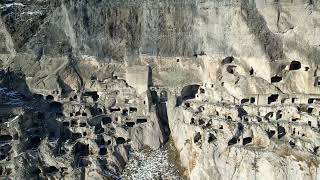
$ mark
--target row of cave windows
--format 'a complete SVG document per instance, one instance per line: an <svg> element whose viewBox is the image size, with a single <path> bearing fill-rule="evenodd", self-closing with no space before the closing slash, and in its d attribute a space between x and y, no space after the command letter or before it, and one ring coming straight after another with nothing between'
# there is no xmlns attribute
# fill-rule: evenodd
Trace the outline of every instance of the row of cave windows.
<svg viewBox="0 0 320 180"><path fill-rule="evenodd" d="M103 112L101 108L98 108L90 107L89 110L92 116L94 116L102 114ZM120 113L124 116L128 116L130 112L131 113L137 112L137 108L133 107L129 107L129 109L122 109L122 112ZM70 117L77 116L81 116L79 115L86 116L87 116L87 113L78 111L79 112L71 113L69 115ZM109 108L110 113L119 112L121 111L121 109L119 108Z"/></svg>
<svg viewBox="0 0 320 180"><path fill-rule="evenodd" d="M283 137L286 133L285 130L282 126L278 126L278 137L279 139ZM232 137L228 142L228 146L230 146L238 143L239 141L240 143L240 139L236 137ZM202 137L200 133L201 132L197 132L193 140L194 140L194 143L199 143ZM245 137L242 142L244 146L245 145L251 143L253 139L252 137ZM209 133L208 138L208 143L210 143L214 142L217 138L211 133ZM266 131L267 134L270 139L275 133L276 132L272 130L270 131Z"/></svg>
<svg viewBox="0 0 320 180"><path fill-rule="evenodd" d="M97 138L95 140L96 144L100 147L103 146L107 146L111 145L111 141L110 139L106 141L101 134L102 133L98 134L97 133ZM85 132L81 133L83 134L79 133L71 133L70 138L71 141L74 142L78 139L80 139L82 137L87 135L87 133ZM123 137L117 137L115 140L117 145L123 144L127 142L126 141Z"/></svg>
<svg viewBox="0 0 320 180"><path fill-rule="evenodd" d="M99 96L96 91L92 91L94 92L86 92L82 95L85 96L91 96L95 102L96 101L97 101L99 97ZM129 107L129 111L128 109L123 109L122 112L123 115L128 115L128 110L130 113L137 112L137 108L133 107ZM50 102L50 107L56 109L62 109L62 104L58 102ZM91 111L94 112L90 114L94 114L98 115L102 113L102 109L98 108L95 109L97 110L90 109L90 113ZM166 91L162 91L160 95L161 95L161 98L166 101L167 99L167 93ZM109 109L111 113L114 112L121 111L121 109L119 108L109 108ZM55 98L51 95L47 95L49 96L46 96L46 100L51 101L55 100L53 99ZM76 112L75 116L80 116L80 114L83 116L87 116L87 113L83 112L85 113ZM39 94L34 94L34 96L38 98L43 99L43 95ZM74 95L74 97L70 97L70 101L76 100L78 98L77 95ZM71 117L75 114L71 113L70 112L70 117ZM130 100L126 99L126 103L128 103L128 101ZM145 103L147 102L143 101L144 104L147 104Z"/></svg>
<svg viewBox="0 0 320 180"><path fill-rule="evenodd" d="M276 113L276 119L278 119L282 118L282 111L280 110L279 109ZM274 112L270 112L266 114L265 117L267 117L269 120L269 118L273 118L273 116ZM310 114L313 112L314 108L310 107L308 108L307 108L305 112L309 113ZM299 106L298 109L299 113L301 111L303 111L303 108L302 110ZM293 118L292 121L294 121L294 122L298 120L297 118ZM309 120L308 123L310 122Z"/></svg>
<svg viewBox="0 0 320 180"><path fill-rule="evenodd" d="M279 97L279 95L277 94L273 94L269 96L268 99L267 103L270 104L274 102L277 102ZM251 102L249 103L254 103L256 102L255 97L251 97L249 100L249 98L241 99L240 103L243 104L247 103ZM314 101L320 101L320 99L318 98L309 98L308 101L309 105L310 104L314 103ZM296 103L298 100L298 98L291 98L291 101L292 103ZM286 98L281 100L281 103L285 103Z"/></svg>
<svg viewBox="0 0 320 180"><path fill-rule="evenodd" d="M277 130L278 134L277 138L280 139L285 136L287 132L286 132L285 128L277 124ZM240 141L240 139L236 137L234 137L228 141L228 146L236 144ZM200 133L201 132L197 132L194 138L194 143L199 143L202 137ZM208 143L210 143L214 142L217 138L211 133L209 133L208 138ZM274 135L277 132L274 130L270 130L266 131L267 134L269 139L271 139ZM243 145L245 145L252 142L252 137L245 137L247 138L243 138ZM300 134L299 130L297 133L297 134L302 136L303 137L306 135L303 133ZM292 134L294 135L296 134L296 130L294 127ZM311 126L311 121L308 121L308 125ZM223 128L222 124L219 129L223 129ZM289 144L292 145L292 143Z"/></svg>
<svg viewBox="0 0 320 180"><path fill-rule="evenodd" d="M268 99L268 104L272 104L270 103L275 102L278 100L279 95L277 94L273 94L269 96ZM255 103L256 100L255 97L251 97L250 99L246 98L245 99L241 99L240 103L243 104L251 102L249 103ZM293 98L292 102L293 101L294 104L294 99L296 98Z"/></svg>
<svg viewBox="0 0 320 180"><path fill-rule="evenodd" d="M99 95L98 95L97 91L90 91L86 92L82 95L86 97L91 96L94 101L97 101L99 99ZM52 95L48 95L44 98L49 101L50 101L54 100L54 96ZM39 94L34 94L35 99L36 98L43 99L44 97L43 95ZM78 96L77 95L73 95L75 96L69 98L70 102L71 101L77 100Z"/></svg>
<svg viewBox="0 0 320 180"><path fill-rule="evenodd" d="M98 96L97 91L94 91L90 92L86 92L82 95L85 97L91 96L93 100L94 101L96 102L99 98L99 94ZM167 100L167 92L165 91L163 91L160 93L161 99L163 99ZM51 95L47 95L46 98L46 100L51 101L55 100L53 99L55 98ZM79 96L75 95L74 96L69 98L70 101L77 101L78 97ZM43 95L39 94L35 94L34 96L39 98L43 98ZM127 99L125 100L126 104L130 101ZM143 103L146 104L145 100Z"/></svg>
<svg viewBox="0 0 320 180"><path fill-rule="evenodd" d="M59 110L61 111L63 106L62 103L58 102L51 102L50 104L50 108L53 110L59 111ZM90 107L89 109L90 113L94 116L102 114L103 112L101 108ZM127 116L129 112L132 113L137 112L137 108L133 107L129 107L129 109L123 109L121 114ZM77 111L77 112L68 114L70 117L77 116L87 116L87 114L88 113L84 112ZM109 110L111 113L116 112L118 112L122 110L119 108L110 108ZM44 114L39 116L39 119L44 119ZM64 116L63 115L61 112L56 115Z"/></svg>
<svg viewBox="0 0 320 180"><path fill-rule="evenodd" d="M78 124L77 120L72 120L71 123L68 121L63 122L63 126L67 127L72 126L70 127L75 127L79 125L81 127L86 127L86 122L81 122ZM108 124L112 122L112 119L109 117L103 117L101 121L103 125ZM137 124L146 123L147 121L147 119L142 118L138 118L136 121ZM38 112L37 118L39 119L43 119L45 118L45 114L41 112ZM134 122L126 122L126 124L128 127L132 127L134 126ZM116 116L115 121L118 121L118 119Z"/></svg>
<svg viewBox="0 0 320 180"><path fill-rule="evenodd" d="M251 103L251 104L256 103L256 98L254 97L250 97L252 98L245 98L240 100L241 105L242 104ZM279 96L278 94L273 94L268 97L267 103L270 104L277 101ZM308 101L309 104L314 103L314 101L320 101L320 99L316 98L309 98ZM291 98L291 102L294 103L296 103L298 99L299 98ZM204 89L200 88L200 92L203 93L204 93ZM282 99L281 103L284 103L286 99ZM185 106L190 107L190 104L188 103L185 104L187 105Z"/></svg>
<svg viewBox="0 0 320 180"><path fill-rule="evenodd" d="M199 143L202 137L200 133L201 132L197 132L193 140L195 144L196 143ZM208 136L208 143L213 143L217 138L213 135L215 134L209 133ZM247 138L243 138L243 145L245 145L252 142L252 137L245 137ZM237 143L241 140L237 138L232 138L228 143L229 146Z"/></svg>
<svg viewBox="0 0 320 180"><path fill-rule="evenodd" d="M280 110L276 112L276 118L277 120L282 118L282 111ZM265 116L268 120L274 116L274 112L270 112L265 115ZM202 126L203 125L206 123L205 120L201 119L198 119L198 125ZM196 123L194 118L191 118L190 124L192 125L196 124ZM314 108L308 108L307 111L308 113L312 113ZM248 122L250 120L246 117L243 117L244 122ZM232 120L232 117L230 116L226 116L227 121L228 120ZM295 122L299 119L297 118L292 118L292 121ZM260 117L258 117L258 122L261 122L262 120L262 118ZM210 121L205 125L206 126L210 126ZM311 121L308 121L308 125L311 126ZM223 129L223 128L222 124L219 128L219 129ZM299 108L298 110L300 111ZM219 116L219 113L218 114Z"/></svg>
<svg viewBox="0 0 320 180"><path fill-rule="evenodd" d="M137 112L137 108L133 107L129 107L129 109L122 109L122 114L122 115L126 116L130 114L128 113L132 113ZM100 108L98 108L90 107L89 110L92 115L95 116L103 113L102 109ZM74 116L72 115L78 116L82 115L83 116L87 116L87 113L84 112L82 113L79 111L74 114L75 113L70 113L70 117ZM120 112L121 110L120 108L109 108L110 113L116 112Z"/></svg>
<svg viewBox="0 0 320 180"><path fill-rule="evenodd" d="M290 65L289 70L297 70L301 68L301 63L298 61L292 61ZM99 96L96 91L91 91L93 92L86 92L82 95L85 96L91 96L95 102L96 101L97 101L99 97ZM280 82L282 79L283 78L277 75L271 78L271 82ZM228 57L223 60L223 64L231 63L232 62L234 58L231 56L232 57ZM51 95L49 95L45 98L48 100L52 100L55 98ZM161 95L165 97L165 100L167 97L167 93L165 92L161 92ZM76 94L73 98L71 97L70 99L71 101L78 98ZM251 76L253 73L253 69L251 69L250 72ZM204 89L200 89L201 93L204 93ZM233 73L233 66L230 71L230 73ZM310 68L306 67L306 71L310 70L308 69ZM213 87L213 85L210 86Z"/></svg>
<svg viewBox="0 0 320 180"><path fill-rule="evenodd" d="M81 122L78 124L77 120L72 120L71 123L68 121L64 121L63 124L64 127L74 127L79 125L81 127L86 127L87 125L87 123L85 122ZM102 124L104 125L112 123L112 119L109 117L105 117L101 119ZM138 124L146 123L147 121L147 119L143 118L137 118L136 121L137 125ZM133 127L135 123L136 122L129 121L127 123L126 121L126 125L129 127ZM116 121L119 119L115 118L115 122Z"/></svg>

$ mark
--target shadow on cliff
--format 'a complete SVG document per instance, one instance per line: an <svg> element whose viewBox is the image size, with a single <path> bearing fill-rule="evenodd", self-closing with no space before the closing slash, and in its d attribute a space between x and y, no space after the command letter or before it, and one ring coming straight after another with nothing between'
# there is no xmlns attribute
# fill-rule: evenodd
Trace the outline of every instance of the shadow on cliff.
<svg viewBox="0 0 320 180"><path fill-rule="evenodd" d="M48 147L50 150L50 146L47 146L47 142L54 144L52 151L54 156L60 155L59 147L70 138L71 133L68 129L64 128L62 122L57 119L63 117L63 107L61 103L54 101L52 97L50 96L45 97L39 94L35 94L31 92L26 82L25 76L20 72L14 72L9 69L5 70L0 70L0 86L1 90L0 109L6 109L5 112L11 114L11 118L20 116L20 118L12 120L7 119L3 119L2 114L0 114L1 118L1 126L2 132L10 132L12 139L9 143L16 144L15 152L18 154L14 159L10 158L10 154L8 154L7 161L14 164L18 161L23 163L18 167L16 165L14 170L20 173L23 177L31 179L34 178L38 179L41 178L41 174L48 173L50 169L54 169L54 167L48 168L49 167L45 162L46 160L41 157L40 152L43 147ZM17 113L17 109L21 109L19 114ZM3 124L5 121L6 125Z"/></svg>

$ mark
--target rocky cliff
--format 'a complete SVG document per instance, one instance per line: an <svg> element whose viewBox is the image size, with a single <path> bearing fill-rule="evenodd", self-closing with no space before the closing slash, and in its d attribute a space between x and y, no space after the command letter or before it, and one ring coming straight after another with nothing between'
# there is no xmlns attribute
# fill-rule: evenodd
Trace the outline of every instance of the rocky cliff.
<svg viewBox="0 0 320 180"><path fill-rule="evenodd" d="M0 176L11 179L52 178L77 179L103 178L144 179L152 178L229 179L320 179L318 171L320 139L319 133L320 91L320 4L317 0L110 0L0 0L0 76L1 97L0 102L1 131L0 140ZM164 175L160 172L147 175L141 174L129 177L125 169L133 169L130 164L135 154L147 151L166 163L179 164L180 177ZM175 147L177 156L161 155L170 136Z"/></svg>

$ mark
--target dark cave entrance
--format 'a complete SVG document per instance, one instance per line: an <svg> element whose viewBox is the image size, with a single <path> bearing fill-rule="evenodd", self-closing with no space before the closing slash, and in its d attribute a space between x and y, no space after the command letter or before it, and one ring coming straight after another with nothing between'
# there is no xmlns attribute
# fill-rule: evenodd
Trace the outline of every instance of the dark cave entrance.
<svg viewBox="0 0 320 180"><path fill-rule="evenodd" d="M282 81L282 77L277 75L272 77L271 78L271 83L276 83Z"/></svg>
<svg viewBox="0 0 320 180"><path fill-rule="evenodd" d="M268 99L268 104L270 104L277 101L279 96L278 94L273 94L269 96Z"/></svg>
<svg viewBox="0 0 320 180"><path fill-rule="evenodd" d="M298 61L293 61L290 63L289 70L299 70L301 67L301 63Z"/></svg>

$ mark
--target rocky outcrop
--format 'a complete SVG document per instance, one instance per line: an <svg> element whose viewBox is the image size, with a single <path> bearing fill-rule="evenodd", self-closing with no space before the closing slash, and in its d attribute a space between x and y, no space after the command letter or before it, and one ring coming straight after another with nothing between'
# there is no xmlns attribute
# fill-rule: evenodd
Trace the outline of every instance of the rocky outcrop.
<svg viewBox="0 0 320 180"><path fill-rule="evenodd" d="M77 92L73 91L67 96L61 96L59 91L54 91L45 96L29 92L28 87L22 75L17 75L9 70L1 72L1 86L6 88L1 88L1 132L0 136L1 152L1 176L6 177L25 178L29 179L38 177L45 178L56 177L72 179L91 177L99 178L108 177L116 178L126 165L130 151L137 151L147 148L156 149L160 148L168 137L168 123L161 123L162 119L157 117L157 101L152 103L150 98L138 95L135 90L127 85L123 80L113 79L102 82L95 79L86 91ZM23 165L17 166L18 162Z"/></svg>
<svg viewBox="0 0 320 180"><path fill-rule="evenodd" d="M130 158L130 153L148 149L158 149L164 145L170 134L180 156L181 164L185 169L184 175L194 179L317 179L319 136L318 124L320 91L319 56L319 1L271 1L229 0L225 1L207 0L159 0L118 1L108 0L56 0L52 1L26 0L2 0L0 6L0 42L1 92L1 133L0 176L20 178L49 177L78 179L110 177L117 178Z"/></svg>

